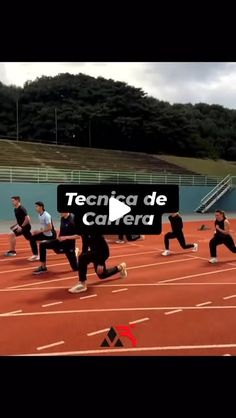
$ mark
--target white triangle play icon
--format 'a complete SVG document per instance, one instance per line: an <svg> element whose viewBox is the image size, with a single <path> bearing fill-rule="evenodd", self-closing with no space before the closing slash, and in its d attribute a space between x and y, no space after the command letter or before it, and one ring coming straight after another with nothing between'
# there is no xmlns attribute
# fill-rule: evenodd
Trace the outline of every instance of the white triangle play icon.
<svg viewBox="0 0 236 418"><path fill-rule="evenodd" d="M109 221L114 221L122 217L131 211L131 208L127 205L122 202L121 202L113 197L112 196L109 200Z"/></svg>

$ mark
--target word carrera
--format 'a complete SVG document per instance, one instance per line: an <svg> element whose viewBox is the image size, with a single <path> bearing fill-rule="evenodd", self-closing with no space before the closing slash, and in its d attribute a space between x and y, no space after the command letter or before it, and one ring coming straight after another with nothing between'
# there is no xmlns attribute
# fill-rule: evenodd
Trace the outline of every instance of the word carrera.
<svg viewBox="0 0 236 418"><path fill-rule="evenodd" d="M68 198L67 206L72 206L74 203L78 206L82 206L86 204L90 206L101 206L101 205L105 206L109 205L109 200L111 196L118 200L130 206L134 206L138 204L138 195L130 195L126 196L122 195L116 195L116 191L112 191L110 196L106 195L99 195L97 196L92 194L87 196L73 192L67 192L66 195ZM166 205L167 200L166 196L162 194L157 196L157 192L153 191L151 195L149 194L144 197L143 201L144 205L149 206L154 206L156 203L158 206L162 206ZM90 214L85 214L88 215Z"/></svg>
<svg viewBox="0 0 236 418"><path fill-rule="evenodd" d="M84 224L89 226L96 225L112 225L112 223L116 224L114 225L119 225L120 221L125 225L139 225L140 222L144 225L152 225L153 223L154 215L136 215L134 216L130 214L126 215L122 218L117 219L114 223L109 220L109 216L101 214L97 215L93 212L89 212L85 214L84 215L82 219Z"/></svg>

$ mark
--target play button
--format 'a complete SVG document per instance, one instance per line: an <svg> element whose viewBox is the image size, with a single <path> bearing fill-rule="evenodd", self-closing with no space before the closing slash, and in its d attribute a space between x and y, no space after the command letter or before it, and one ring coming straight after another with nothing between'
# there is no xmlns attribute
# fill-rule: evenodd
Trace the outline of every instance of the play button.
<svg viewBox="0 0 236 418"><path fill-rule="evenodd" d="M114 221L121 218L122 217L131 211L131 208L127 205L122 202L121 202L113 197L112 196L109 200L109 221L113 222Z"/></svg>

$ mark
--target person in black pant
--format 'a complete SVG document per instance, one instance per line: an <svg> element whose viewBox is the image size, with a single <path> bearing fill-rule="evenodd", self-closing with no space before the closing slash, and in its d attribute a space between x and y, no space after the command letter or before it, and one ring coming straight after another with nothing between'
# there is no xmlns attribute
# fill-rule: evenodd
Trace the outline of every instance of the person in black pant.
<svg viewBox="0 0 236 418"><path fill-rule="evenodd" d="M83 244L83 248L82 252L79 256L78 265L78 274L80 283L76 285L69 289L69 293L78 293L83 292L87 290L86 282L87 278L87 270L88 264L92 262L96 273L100 279L105 279L119 273L121 277L127 277L126 263L122 263L117 266L107 269L106 266L106 261L109 257L109 248L107 243L105 239L102 235L93 235L83 235L82 238Z"/></svg>
<svg viewBox="0 0 236 418"><path fill-rule="evenodd" d="M198 244L195 243L191 244L186 244L185 239L183 232L183 222L181 217L177 211L176 213L172 213L168 218L171 224L172 230L172 232L168 232L164 237L165 251L161 255L166 256L170 255L169 244L169 240L172 239L177 239L180 245L183 249L186 249L193 248L193 252L198 250Z"/></svg>
<svg viewBox="0 0 236 418"><path fill-rule="evenodd" d="M9 228L13 231L10 235L10 250L5 253L4 255L8 257L16 256L16 250L15 252L16 244L16 237L23 235L26 240L30 240L31 238L31 229L30 218L28 214L26 209L21 205L21 200L19 196L15 196L11 197L12 204L14 208L14 212L17 223L14 224Z"/></svg>
<svg viewBox="0 0 236 418"><path fill-rule="evenodd" d="M224 244L231 252L236 253L236 247L232 237L230 234L229 227L230 225L228 219L227 219L224 211L220 210L216 210L215 213L215 230L214 237L210 240L209 244L211 259L208 261L213 264L217 262L217 256L216 249L218 245L220 245Z"/></svg>
<svg viewBox="0 0 236 418"><path fill-rule="evenodd" d="M47 272L46 261L46 253L48 249L52 249L56 254L65 253L65 254L73 271L78 271L78 266L76 254L75 243L76 239L81 238L76 233L76 231L74 219L74 215L70 213L61 213L61 222L59 235L57 239L52 240L40 243L39 247L39 251L41 264L37 269L33 271L33 274L41 274Z"/></svg>

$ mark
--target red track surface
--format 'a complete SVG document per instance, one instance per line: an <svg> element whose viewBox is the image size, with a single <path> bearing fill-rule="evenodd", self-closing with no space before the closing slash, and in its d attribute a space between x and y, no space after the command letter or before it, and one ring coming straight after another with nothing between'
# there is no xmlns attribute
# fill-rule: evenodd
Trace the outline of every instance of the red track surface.
<svg viewBox="0 0 236 418"><path fill-rule="evenodd" d="M38 266L38 262L30 263L27 259L30 255L29 244L22 238L17 239L17 257L8 259L2 255L8 248L7 235L0 235L0 328L0 355L60 355L64 354L81 355L236 355L236 255L231 253L223 246L218 247L219 264L213 265L208 264L209 254L208 243L213 233L213 222L203 221L211 230L201 231L197 230L203 222L185 222L185 234L187 241L199 243L199 251L195 253L180 248L176 240L171 241L171 249L175 252L169 257L160 256L163 249L163 236L146 236L146 240L118 245L114 243L110 244L111 256L108 265L114 265L123 261L127 263L128 275L126 279L99 280L95 274L93 268L89 269L88 285L89 289L87 293L72 295L68 293L68 288L77 282L77 275L71 270L63 254L59 256L50 251L48 257L48 273L38 276L32 275L32 271ZM102 348L101 344L111 326L126 325L139 320L132 329L133 334L137 340L137 346L133 347L127 338L121 337L123 347L114 347ZM231 221L231 229L236 231L236 221ZM163 233L169 230L169 225L163 225ZM87 335L98 331L102 332L92 335ZM50 306L41 305L54 304Z"/></svg>

